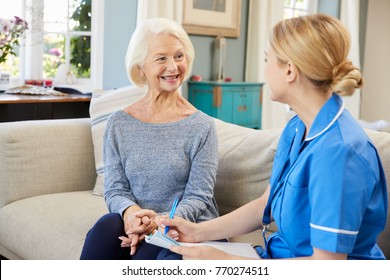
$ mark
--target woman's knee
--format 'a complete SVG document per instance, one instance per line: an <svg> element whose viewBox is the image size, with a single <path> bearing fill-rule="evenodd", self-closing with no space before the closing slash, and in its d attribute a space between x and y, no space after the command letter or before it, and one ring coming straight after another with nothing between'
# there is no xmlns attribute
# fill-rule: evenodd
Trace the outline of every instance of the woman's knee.
<svg viewBox="0 0 390 280"><path fill-rule="evenodd" d="M116 236L120 236L125 234L124 231L124 223L122 218L119 214L115 213L108 213L101 217L95 224L91 230L92 231L111 233Z"/></svg>

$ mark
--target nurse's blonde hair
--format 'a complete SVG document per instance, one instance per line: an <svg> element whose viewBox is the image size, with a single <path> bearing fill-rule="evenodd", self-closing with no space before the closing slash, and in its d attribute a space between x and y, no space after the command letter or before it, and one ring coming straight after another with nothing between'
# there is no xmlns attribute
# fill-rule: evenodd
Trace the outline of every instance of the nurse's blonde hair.
<svg viewBox="0 0 390 280"><path fill-rule="evenodd" d="M351 61L347 59L350 48L350 37L348 31L338 19L324 14L316 14L283 20L276 24L271 35L270 44L279 59L283 64L289 61L296 65L298 69L316 85L326 91L330 88L332 91L344 96L353 95L356 88L362 87L363 81L361 73L359 69L353 65Z"/></svg>

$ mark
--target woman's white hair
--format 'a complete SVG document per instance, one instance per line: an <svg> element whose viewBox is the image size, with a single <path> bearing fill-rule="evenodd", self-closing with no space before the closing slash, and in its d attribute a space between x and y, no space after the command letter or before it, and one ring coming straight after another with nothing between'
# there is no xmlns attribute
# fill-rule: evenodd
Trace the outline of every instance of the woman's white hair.
<svg viewBox="0 0 390 280"><path fill-rule="evenodd" d="M149 50L148 46L150 38L157 35L164 34L171 35L180 40L184 47L184 51L187 62L187 72L184 79L187 79L191 73L195 54L193 46L188 35L181 25L172 20L164 18L152 18L144 21L137 27L130 40L127 51L125 60L128 77L131 82L137 86L142 87L146 85L146 78L140 76L139 67L142 65L146 58Z"/></svg>

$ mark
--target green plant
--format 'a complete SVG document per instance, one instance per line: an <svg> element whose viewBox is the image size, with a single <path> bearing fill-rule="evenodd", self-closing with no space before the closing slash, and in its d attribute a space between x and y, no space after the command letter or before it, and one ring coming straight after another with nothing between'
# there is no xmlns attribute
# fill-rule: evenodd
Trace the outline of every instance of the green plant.
<svg viewBox="0 0 390 280"><path fill-rule="evenodd" d="M78 77L82 77L85 78L90 77L90 66L91 40L91 36L78 36L71 39L71 57L72 57L70 61ZM78 23L75 28L75 31L87 31L91 30L91 0L80 0L73 13L71 17L74 20Z"/></svg>

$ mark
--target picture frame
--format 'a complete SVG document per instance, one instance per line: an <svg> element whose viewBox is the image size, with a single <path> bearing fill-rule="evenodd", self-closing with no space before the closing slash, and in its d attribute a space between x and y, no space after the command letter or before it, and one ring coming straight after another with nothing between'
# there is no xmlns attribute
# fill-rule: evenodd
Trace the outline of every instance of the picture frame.
<svg viewBox="0 0 390 280"><path fill-rule="evenodd" d="M184 0L183 5L183 14L182 25L188 34L216 36L229 37L236 38L240 36L241 6L241 0Z"/></svg>

